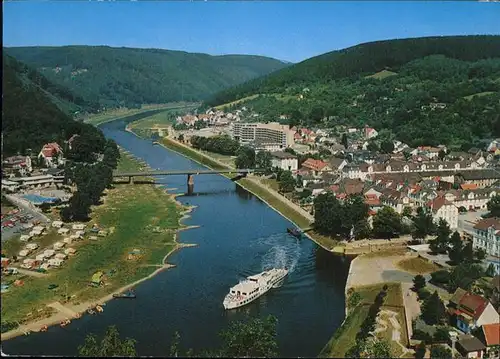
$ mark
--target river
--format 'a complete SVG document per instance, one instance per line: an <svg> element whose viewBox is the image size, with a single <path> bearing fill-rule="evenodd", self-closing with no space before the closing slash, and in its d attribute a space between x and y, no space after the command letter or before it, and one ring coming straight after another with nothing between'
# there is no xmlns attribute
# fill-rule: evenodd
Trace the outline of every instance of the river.
<svg viewBox="0 0 500 359"><path fill-rule="evenodd" d="M278 318L279 355L289 357L312 357L317 355L344 319L344 290L350 261L325 251L308 239L298 240L286 234L286 228L292 224L256 197L221 175L204 175L195 177L194 195L177 197L182 203L198 206L184 224L201 226L180 233L179 240L185 243L194 243L199 246L182 249L169 257L168 261L178 267L163 272L136 287L137 300L114 300L107 303L103 315L85 316L65 328L51 327L47 332L18 337L2 343L2 353L14 355L57 355L74 356L87 333L103 334L108 325L116 325L122 337L130 337L137 340L136 348L139 355L152 356L168 356L171 339L175 331L179 331L181 352L193 347L196 352L215 347L220 343L218 332L226 328L231 321L248 317L263 317L271 313ZM184 157L125 131L126 121L118 120L100 126L107 138L112 138L122 147L143 160L153 168L182 170L204 167ZM291 266L291 271L283 285L244 307L231 311L224 311L222 301L229 288L242 278L268 268L283 265ZM171 176L157 179L174 193L186 193L186 176Z"/></svg>

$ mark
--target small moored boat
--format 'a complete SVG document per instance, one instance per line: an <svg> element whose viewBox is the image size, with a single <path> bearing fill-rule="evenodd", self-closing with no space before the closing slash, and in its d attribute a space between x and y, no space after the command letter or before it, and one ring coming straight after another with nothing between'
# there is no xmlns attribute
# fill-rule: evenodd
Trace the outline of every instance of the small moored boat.
<svg viewBox="0 0 500 359"><path fill-rule="evenodd" d="M300 238L302 234L302 233L299 229L295 228L287 228L287 232L291 235L295 237Z"/></svg>
<svg viewBox="0 0 500 359"><path fill-rule="evenodd" d="M128 292L118 293L113 294L113 297L116 298L127 298L132 299L136 298L136 294L132 291L126 291Z"/></svg>

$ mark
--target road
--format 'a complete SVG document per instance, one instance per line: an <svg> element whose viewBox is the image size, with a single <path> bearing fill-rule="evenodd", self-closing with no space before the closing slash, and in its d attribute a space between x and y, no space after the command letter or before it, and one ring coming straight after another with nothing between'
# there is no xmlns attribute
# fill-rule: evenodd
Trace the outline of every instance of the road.
<svg viewBox="0 0 500 359"><path fill-rule="evenodd" d="M474 231L473 227L475 222L479 219L481 219L481 215L488 213L486 212L488 211L484 211L480 210L482 211L471 212L467 212L463 214L459 214L458 221L458 230L467 233L471 235L473 235Z"/></svg>

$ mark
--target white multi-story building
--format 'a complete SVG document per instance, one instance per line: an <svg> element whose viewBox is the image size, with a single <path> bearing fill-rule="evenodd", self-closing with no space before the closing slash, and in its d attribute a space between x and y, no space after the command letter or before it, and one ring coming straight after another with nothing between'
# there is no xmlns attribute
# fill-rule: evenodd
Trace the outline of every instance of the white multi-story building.
<svg viewBox="0 0 500 359"><path fill-rule="evenodd" d="M432 211L434 220L437 224L440 219L444 219L452 230L456 229L458 226L458 209L453 203L449 201L443 196L439 196L430 201L428 205Z"/></svg>
<svg viewBox="0 0 500 359"><path fill-rule="evenodd" d="M473 242L473 246L475 249L482 248L488 255L487 261L495 266L496 274L500 274L500 218L488 218L480 221L474 226Z"/></svg>
<svg viewBox="0 0 500 359"><path fill-rule="evenodd" d="M290 153L285 152L281 151L277 151L279 152L275 152L271 153L272 157L272 166L274 167L278 167L284 170L295 171L297 171L298 167L298 160L296 156Z"/></svg>
<svg viewBox="0 0 500 359"><path fill-rule="evenodd" d="M276 122L264 124L265 123L248 123L234 122L232 125L232 137L237 140L238 140L241 145L252 145L257 144L276 145L280 148L286 148L292 146L294 143L294 131L290 130L289 125L282 125Z"/></svg>

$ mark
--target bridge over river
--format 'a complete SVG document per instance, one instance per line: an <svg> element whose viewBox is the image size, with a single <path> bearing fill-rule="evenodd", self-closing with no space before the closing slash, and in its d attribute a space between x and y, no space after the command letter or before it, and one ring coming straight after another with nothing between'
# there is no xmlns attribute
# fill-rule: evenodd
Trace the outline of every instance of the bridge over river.
<svg viewBox="0 0 500 359"><path fill-rule="evenodd" d="M260 169L227 169L215 170L209 169L205 170L196 169L192 170L157 170L137 172L113 172L113 179L120 178L129 178L125 183L134 184L134 177L142 177L165 176L171 176L186 175L187 179L188 193L192 193L194 188L194 175L224 174L235 174L235 180L245 177L250 173L264 172Z"/></svg>

